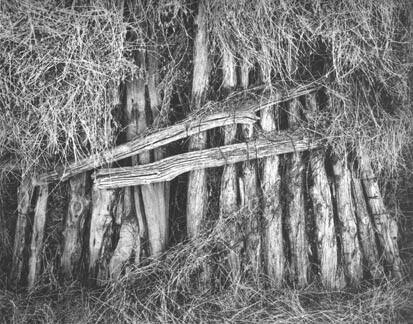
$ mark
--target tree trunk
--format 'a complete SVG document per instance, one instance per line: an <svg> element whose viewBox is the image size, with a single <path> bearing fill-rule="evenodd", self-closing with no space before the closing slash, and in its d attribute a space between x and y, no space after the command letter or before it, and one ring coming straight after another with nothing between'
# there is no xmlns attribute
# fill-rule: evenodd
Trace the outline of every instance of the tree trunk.
<svg viewBox="0 0 413 324"><path fill-rule="evenodd" d="M47 208L48 192L48 185L44 185L39 188L39 193L37 199L35 210L33 225L32 235L30 249L30 255L28 265L28 290L33 288L39 272L41 264L41 255L43 248L43 243L44 231L46 219Z"/></svg>
<svg viewBox="0 0 413 324"><path fill-rule="evenodd" d="M304 166L301 153L292 153L288 158L287 180L288 186L288 216L287 218L291 257L291 270L292 282L298 287L304 287L308 284L309 264L308 251L309 253L309 246L306 231L306 214L304 202ZM300 104L298 99L294 99L289 103L288 120L288 124L291 129L297 129L300 118Z"/></svg>
<svg viewBox="0 0 413 324"><path fill-rule="evenodd" d="M34 187L33 189L32 177L27 176L23 178L18 190L18 195L17 218L14 240L13 252L11 269L10 276L13 285L17 285L21 279L23 264L23 252L26 244L26 240L25 233L26 233L27 221L31 207L31 203Z"/></svg>
<svg viewBox="0 0 413 324"><path fill-rule="evenodd" d="M265 271L269 278L271 285L277 288L281 287L284 281L285 269L285 263L284 244L282 226L282 208L280 198L280 189L281 179L279 171L279 155L274 155L263 160L262 181L262 190L264 207L263 208L263 226L264 230L263 235L263 242ZM278 105L273 107L269 106L261 111L261 126L264 132L276 132L278 129ZM261 67L264 83L270 87L271 85L271 71L269 67Z"/></svg>
<svg viewBox="0 0 413 324"><path fill-rule="evenodd" d="M194 41L194 48L193 67L194 65L191 97L192 95L192 109L195 111L201 108L203 103L208 85L209 73L208 50L208 39L207 20L204 1L200 1L198 7L198 14L195 22L197 29ZM190 172L188 180L187 203L186 213L187 221L187 233L190 238L197 236L201 229L201 224L206 212L207 185L206 180L206 171L203 169ZM206 146L207 135L205 132L191 137L189 141L189 151L203 150Z"/></svg>
<svg viewBox="0 0 413 324"><path fill-rule="evenodd" d="M74 270L79 268L80 259L82 251L82 246L83 228L89 209L90 201L86 195L86 182L88 179L86 172L70 179L69 184L70 188L68 209L67 211L65 223L65 228L63 232L63 249L61 259L61 266L63 274L67 279L71 279L75 274Z"/></svg>
<svg viewBox="0 0 413 324"><path fill-rule="evenodd" d="M242 248L241 243L241 239L239 233L238 223L234 216L238 209L237 202L237 189L238 189L236 168L236 164L227 164L224 168L221 180L220 201L219 199L220 209L220 217L224 218L228 217L234 220L227 224L231 227L227 231L228 237L223 238L228 242L230 250L228 258L231 274L233 284L238 281L240 275L241 267L240 263L241 259L241 252ZM237 83L235 58L232 55L228 50L224 50L222 61L223 79L223 88L227 96L236 87ZM224 128L224 145L229 145L235 143L237 129L237 125L229 125Z"/></svg>
<svg viewBox="0 0 413 324"><path fill-rule="evenodd" d="M310 195L312 202L313 212L315 219L317 246L317 254L320 267L320 278L324 288L331 289L341 288L345 286L345 280L341 265L339 263L338 256L336 230L334 220L334 209L331 194L331 190L325 167L325 152L321 150L310 151L310 160L311 175L313 183L310 189ZM315 115L320 113L317 103L315 94L306 95L306 112Z"/></svg>
<svg viewBox="0 0 413 324"><path fill-rule="evenodd" d="M360 169L363 185L367 198L367 203L374 221L374 223L381 247L383 251L386 264L389 267L393 277L397 279L402 279L401 261L397 242L398 238L398 226L396 221L388 212L384 204L376 178L367 155L361 153L359 159Z"/></svg>
<svg viewBox="0 0 413 324"><path fill-rule="evenodd" d="M333 164L333 168L335 179L337 212L340 223L339 229L341 238L344 261L344 271L350 285L357 286L361 281L363 274L361 254L358 237L357 223L351 193L351 176L345 159L338 159Z"/></svg>
<svg viewBox="0 0 413 324"><path fill-rule="evenodd" d="M241 206L243 209L243 214L247 221L246 228L245 247L247 260L248 264L245 270L250 271L254 278L258 279L261 272L261 227L260 214L258 210L258 185L256 160L250 160L242 163L242 176L238 179L240 191ZM244 59L241 66L241 84L243 89L247 91L249 84L249 73L250 67ZM254 125L242 125L241 127L244 139L250 141L254 134Z"/></svg>

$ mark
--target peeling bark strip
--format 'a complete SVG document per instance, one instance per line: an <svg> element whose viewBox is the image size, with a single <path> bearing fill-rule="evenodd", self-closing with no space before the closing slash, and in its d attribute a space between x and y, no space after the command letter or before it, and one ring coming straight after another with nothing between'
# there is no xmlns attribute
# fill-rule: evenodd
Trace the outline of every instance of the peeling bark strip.
<svg viewBox="0 0 413 324"><path fill-rule="evenodd" d="M128 167L97 170L95 174L95 183L99 189L112 188L118 188L127 186L153 183L158 182L169 181L179 175L190 171L222 166L247 160L268 157L274 155L310 150L319 147L322 142L315 140L292 135L291 136L279 135L280 136L258 139L252 142L235 144L221 147L185 153L169 157L151 164Z"/></svg>
<svg viewBox="0 0 413 324"><path fill-rule="evenodd" d="M313 185L310 189L310 194L313 206L313 210L315 219L317 240L317 253L320 266L320 276L323 286L328 289L342 288L343 284L340 279L340 274L338 260L336 233L334 222L334 212L330 188L324 164L324 152L320 151L314 151L310 153L310 159L311 173L313 181Z"/></svg>
<svg viewBox="0 0 413 324"><path fill-rule="evenodd" d="M194 43L193 70L192 90L191 92L192 108L195 113L199 110L204 101L209 79L208 41L207 19L205 9L205 5L204 1L199 1L198 8L198 12L195 23L197 27ZM186 213L187 225L187 233L190 238L194 237L199 233L202 220L206 212L207 183L206 182L206 170L200 168L188 170L190 172L188 180L187 203ZM189 151L196 151L204 149L206 146L207 135L204 128L202 132L197 135L190 138L189 143ZM164 180L171 180L172 178Z"/></svg>
<svg viewBox="0 0 413 324"><path fill-rule="evenodd" d="M238 185L237 182L236 166L232 164L225 165L221 179L220 198L220 217L231 217L238 211L237 200ZM228 257L229 265L231 273L231 278L233 283L239 280L241 269L241 253L242 247L241 245L242 241L239 235L240 231L236 222L230 222L228 232L228 236L223 239L228 242L230 249ZM232 54L226 49L224 49L222 61L223 83L223 88L227 95L236 87L237 83L236 68L235 59ZM229 125L224 128L224 144L229 145L235 143L237 129L237 125Z"/></svg>
<svg viewBox="0 0 413 324"><path fill-rule="evenodd" d="M44 229L46 220L47 207L48 193L48 185L44 185L39 188L39 192L35 209L31 242L30 249L30 255L28 265L28 289L32 289L37 278L41 263L40 259L43 246Z"/></svg>
<svg viewBox="0 0 413 324"><path fill-rule="evenodd" d="M320 150L310 151L310 167L313 184L310 189L310 193L315 221L316 226L317 252L318 259L320 266L320 278L324 288L331 289L341 288L345 286L345 280L341 266L338 261L337 239L334 221L334 210L330 187L325 167L325 152ZM306 108L305 113L310 114L316 114L320 113L315 94L310 94L305 97L306 101Z"/></svg>
<svg viewBox="0 0 413 324"><path fill-rule="evenodd" d="M401 261L397 242L398 238L398 226L396 221L388 212L384 204L377 181L369 160L368 156L364 154L360 154L359 161L362 181L367 198L367 202L372 216L381 247L383 250L386 263L391 269L393 277L397 279L402 279Z"/></svg>
<svg viewBox="0 0 413 324"><path fill-rule="evenodd" d="M251 161L245 161L242 165L242 176L238 179L241 204L244 213L248 218L245 241L245 245L247 260L247 270L249 270L256 279L261 272L261 224L260 215L258 212L258 190L257 169L256 160ZM247 90L249 85L249 73L250 67L244 59L241 65L241 76L240 80L243 89ZM243 138L248 141L250 141L254 135L254 125L243 125L241 126Z"/></svg>
<svg viewBox="0 0 413 324"><path fill-rule="evenodd" d="M298 287L302 287L306 286L308 282L309 266L309 260L308 256L309 246L308 239L306 233L306 222L305 217L306 213L304 205L304 164L302 160L302 153L296 152L289 157L289 168L287 172L288 186L289 193L288 198L288 216L287 218L289 238L290 243L292 280ZM291 129L297 129L300 118L300 105L298 99L294 99L289 103L288 120L288 124Z"/></svg>
<svg viewBox="0 0 413 324"><path fill-rule="evenodd" d="M200 104L198 106L199 99L193 99L193 107L199 106L198 110L194 109L194 113L181 122L163 129L144 134L129 142L90 156L84 159L59 168L55 171L50 171L39 176L36 180L37 185L53 181L65 181L74 175L88 171L116 161L131 157L140 153L160 147L180 139L204 132L209 129L237 123L242 124L252 124L257 120L253 113L274 105L278 104L309 93L318 89L320 87L312 84L287 90L280 89L281 96L275 98L270 95L259 95L245 103L230 105L230 109L219 109L215 110L211 113L208 105L203 109ZM193 87L193 92L198 91L200 86ZM202 70L207 73L209 69L203 68ZM194 76L196 71L194 66ZM203 95L198 97L203 98Z"/></svg>
<svg viewBox="0 0 413 324"><path fill-rule="evenodd" d="M114 201L115 195L114 190L101 190L93 186L92 193L92 209L89 242L89 273L92 277L97 276L96 267L98 261L101 255L101 251L104 245L104 240L105 232L109 230L112 223L111 207Z"/></svg>
<svg viewBox="0 0 413 324"><path fill-rule="evenodd" d="M79 266L82 249L82 242L83 230L85 219L89 209L90 202L86 196L86 186L87 176L85 172L72 178L69 180L70 188L68 209L67 211L65 223L65 228L63 232L63 249L61 259L61 266L64 276L69 279L74 275L74 269Z"/></svg>
<svg viewBox="0 0 413 324"><path fill-rule="evenodd" d="M372 222L370 217L365 199L361 180L353 174L352 179L352 190L356 213L361 247L368 272L370 273L373 279L384 279L384 270L379 261L379 255L375 240L375 235Z"/></svg>
<svg viewBox="0 0 413 324"><path fill-rule="evenodd" d="M342 246L344 257L344 271L348 280L351 285L358 285L362 278L363 274L361 253L358 238L357 223L351 193L351 178L347 163L344 159L333 162L333 169L335 178L336 194L337 212L340 223L339 229L341 236Z"/></svg>
<svg viewBox="0 0 413 324"><path fill-rule="evenodd" d="M25 237L27 222L28 215L30 211L32 197L34 188L33 189L32 177L23 177L22 181L19 187L18 192L17 220L16 225L13 250L12 263L10 275L13 284L16 285L20 282L22 273L23 263L23 253L25 246L26 242Z"/></svg>

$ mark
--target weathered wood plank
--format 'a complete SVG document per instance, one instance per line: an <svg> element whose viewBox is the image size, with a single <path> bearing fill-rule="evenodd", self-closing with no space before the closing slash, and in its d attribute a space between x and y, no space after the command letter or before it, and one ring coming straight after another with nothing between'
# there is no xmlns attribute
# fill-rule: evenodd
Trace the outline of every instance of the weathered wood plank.
<svg viewBox="0 0 413 324"><path fill-rule="evenodd" d="M339 263L338 256L336 230L336 226L334 220L334 210L330 184L328 178L325 166L325 151L319 150L315 150L310 153L309 163L310 162L312 185L309 191L312 204L313 212L315 219L317 247L317 253L320 270L320 278L323 285L326 289L335 289L345 287L345 280L342 267ZM307 119L309 114L314 115L320 113L315 93L305 96L306 107L305 112Z"/></svg>
<svg viewBox="0 0 413 324"><path fill-rule="evenodd" d="M75 267L79 267L79 264L82 251L82 246L83 228L90 204L90 199L88 199L86 195L87 175L88 174L84 173L71 178L69 182L70 189L69 196L69 201L65 223L65 228L63 232L63 246L61 260L61 268L66 279L71 279L75 273L74 274Z"/></svg>
<svg viewBox="0 0 413 324"><path fill-rule="evenodd" d="M287 132L273 136L269 135L249 142L229 145L225 146L175 155L153 163L138 166L97 170L95 173L95 183L98 188L117 188L134 185L146 184L171 180L177 176L186 172L208 168L223 166L228 164L280 154L310 150L318 147L323 144L320 140L307 138L301 135L295 135Z"/></svg>
<svg viewBox="0 0 413 324"><path fill-rule="evenodd" d="M17 285L21 279L23 264L23 253L26 243L25 232L26 234L27 221L29 214L31 206L31 202L34 188L33 185L32 177L26 175L22 180L20 185L18 189L18 196L17 217L13 248L12 263L10 275L11 280L13 285Z"/></svg>
<svg viewBox="0 0 413 324"><path fill-rule="evenodd" d="M385 206L374 172L371 166L369 157L366 154L360 153L359 161L362 183L367 197L367 201L374 223L381 247L383 251L384 257L386 264L391 270L392 276L397 279L402 279L402 274L401 265L402 265L397 242L398 238L398 227L397 222L390 214Z"/></svg>
<svg viewBox="0 0 413 324"><path fill-rule="evenodd" d="M306 230L306 215L304 197L304 164L302 160L302 154L299 152L295 152L288 156L288 166L286 178L288 179L288 213L287 218L291 258L291 281L298 287L304 287L308 284L309 266L310 266L308 253L309 249L309 245ZM288 116L288 124L290 129L294 129L298 128L300 119L301 109L298 99L294 99L289 103Z"/></svg>
<svg viewBox="0 0 413 324"><path fill-rule="evenodd" d="M245 270L252 275L254 279L258 279L262 271L261 262L261 250L262 246L261 233L261 214L258 209L259 205L257 166L256 161L244 161L241 167L241 175L238 180L239 182L239 187L241 207L243 210L243 215L247 222L246 226L245 247L247 262ZM243 89L247 90L249 86L249 78L250 66L246 60L244 59L241 64L240 82ZM254 135L254 125L241 125L242 135L244 139L248 141L251 140Z"/></svg>
<svg viewBox="0 0 413 324"><path fill-rule="evenodd" d="M145 212L148 235L150 254L153 257L157 257L166 249L168 241L169 213L169 182L161 182L159 183L149 184L141 187L143 201ZM160 100L159 95L156 89L157 85L158 63L156 59L153 55L148 54L147 57L148 62L147 63L148 69L147 70L148 88L152 118L155 125L158 121L159 117L159 104ZM154 152L154 157L155 161L159 160L163 158L164 153L162 148L157 148Z"/></svg>
<svg viewBox="0 0 413 324"><path fill-rule="evenodd" d="M124 266L134 253L135 255L134 263L139 264L140 250L141 245L140 238L146 239L147 230L144 219L143 207L139 196L141 188L138 185L133 187L127 188L120 194L123 194L123 200L121 199L123 213L118 217L117 221L120 222L120 228L119 239L109 261L109 276L113 279L118 279ZM146 129L145 94L145 80L143 76L135 76L134 78L125 82L126 88L126 103L124 107L124 112L127 120L126 129L126 139L130 140ZM138 165L140 160L146 163L149 159L149 150L138 156L132 156L132 165ZM143 52L137 52L135 55L135 62L143 71L145 68L145 56Z"/></svg>
<svg viewBox="0 0 413 324"><path fill-rule="evenodd" d="M236 168L235 164L226 164L221 177L219 207L220 218L233 217L234 213L236 213L238 209L237 203L238 199L238 182ZM231 274L231 279L233 283L238 282L241 272L241 259L242 241L239 230L236 222L230 222L226 231L227 235L223 238L227 243L230 250L228 254L228 261ZM224 93L229 94L233 91L237 84L236 66L235 59L232 54L228 49L223 49L222 65L223 77L223 83L222 85ZM237 130L237 124L223 127L224 144L229 145L235 142Z"/></svg>
<svg viewBox="0 0 413 324"><path fill-rule="evenodd" d="M204 6L204 1L199 1L198 6L198 11L195 22L196 26L196 32L194 42L193 69L193 75L191 95L191 109L197 114L205 100L205 96L208 88L209 78L209 60L207 18ZM187 231L188 237L192 238L198 235L201 228L202 221L206 213L207 193L206 170L200 168L187 171L191 171L188 178L187 203L186 209ZM187 132L188 136L193 135L189 140L189 150L194 152L206 148L207 136L206 130L212 128L203 127L199 127L196 132L194 131Z"/></svg>
<svg viewBox="0 0 413 324"><path fill-rule="evenodd" d="M285 258L283 232L282 208L280 198L280 192L281 178L279 170L280 161L279 156L275 155L263 159L262 178L263 212L263 250L265 273L269 277L271 285L277 288L281 287L285 278ZM260 122L264 132L275 132L279 129L278 125L279 107L277 104L266 108L261 111L261 118ZM262 78L265 85L272 88L271 73L271 67L263 65L261 68ZM268 54L269 49L265 46L263 49ZM280 95L275 92L275 96Z"/></svg>
<svg viewBox="0 0 413 324"><path fill-rule="evenodd" d="M102 253L102 251L104 244L104 240L105 234L109 229L111 227L112 221L111 209L115 198L115 194L114 190L101 190L95 186L92 187L92 208L89 241L89 275L93 278L97 276L98 274L96 266Z"/></svg>
<svg viewBox="0 0 413 324"><path fill-rule="evenodd" d="M48 184L39 187L39 193L37 199L35 210L33 225L32 235L30 249L30 255L28 265L28 277L27 281L28 289L33 288L37 278L40 269L41 263L41 254L43 247L44 228L45 228L47 210L48 190Z"/></svg>
<svg viewBox="0 0 413 324"><path fill-rule="evenodd" d="M320 269L320 278L323 285L326 289L337 289L341 288L345 285L344 278L338 262L338 255L336 233L334 221L334 209L328 179L325 168L325 161L324 152L320 151L314 151L310 153L310 161L311 173L313 184L310 189L310 194L312 202L313 211L315 219L317 240L317 253Z"/></svg>
<svg viewBox="0 0 413 324"><path fill-rule="evenodd" d="M342 243L342 247L344 258L344 271L350 285L357 286L360 282L363 276L362 262L360 246L358 238L358 232L357 223L351 192L351 178L346 159L341 159L336 159L333 164L333 169L335 180L337 212L340 223L339 229Z"/></svg>
<svg viewBox="0 0 413 324"><path fill-rule="evenodd" d="M367 269L373 279L379 280L384 278L384 270L379 260L379 255L377 247L373 225L369 213L362 185L360 178L357 178L353 172L352 177L352 191L355 208L360 239L360 243Z"/></svg>

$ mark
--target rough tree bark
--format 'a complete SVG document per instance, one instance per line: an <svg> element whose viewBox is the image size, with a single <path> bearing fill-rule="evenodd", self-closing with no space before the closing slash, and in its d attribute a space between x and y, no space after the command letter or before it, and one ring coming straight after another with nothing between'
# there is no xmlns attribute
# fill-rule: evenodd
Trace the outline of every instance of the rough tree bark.
<svg viewBox="0 0 413 324"><path fill-rule="evenodd" d="M306 233L306 216L304 197L304 164L302 160L302 154L298 152L291 154L288 158L288 166L286 178L288 181L288 214L287 218L291 259L291 281L298 287L304 287L308 284L309 264L309 259L308 255L309 247L308 239ZM298 99L294 99L289 103L288 118L288 124L290 129L296 129L299 125L301 111L300 104Z"/></svg>
<svg viewBox="0 0 413 324"><path fill-rule="evenodd" d="M238 221L233 218L238 209L237 202L237 181L236 164L229 164L224 167L221 179L220 196L219 202L220 208L220 217L231 219L226 237L224 239L228 242L230 251L229 250L228 260L231 273L231 278L233 283L237 282L239 278L241 269L241 258L242 242L239 234ZM223 84L223 89L226 95L230 94L231 91L234 90L237 84L236 67L235 59L232 54L232 53L225 49L224 48L222 60ZM229 125L224 128L224 145L229 145L235 143L237 129L237 125Z"/></svg>
<svg viewBox="0 0 413 324"><path fill-rule="evenodd" d="M27 221L31 207L31 202L34 188L33 187L32 178L28 176L22 178L22 181L18 189L18 194L17 219L15 232L13 249L12 262L10 276L13 285L17 285L21 279L23 264L23 252L26 244L25 233L26 233Z"/></svg>
<svg viewBox="0 0 413 324"><path fill-rule="evenodd" d="M258 211L258 190L257 169L256 160L252 160L242 163L242 176L238 179L239 183L241 206L243 209L244 218L249 221L245 225L245 246L247 262L248 262L246 269L248 271L252 274L254 278L258 278L261 272L261 226L260 215ZM243 59L241 66L240 82L243 89L247 90L249 86L249 75L250 67L247 61ZM241 128L244 139L248 141L251 140L254 134L254 124L249 125L242 125Z"/></svg>
<svg viewBox="0 0 413 324"><path fill-rule="evenodd" d="M204 1L199 1L198 12L195 23L196 25L196 33L194 41L193 74L191 97L192 102L191 105L194 111L200 109L203 103L208 85L209 73L208 50L208 40L207 19L204 7L205 5ZM187 223L187 233L190 238L194 237L200 232L202 221L206 212L207 185L206 180L206 170L198 170L190 172L188 180L187 203L186 213ZM206 147L207 133L203 132L191 137L189 141L189 151L203 150Z"/></svg>
<svg viewBox="0 0 413 324"><path fill-rule="evenodd" d="M281 179L279 171L279 155L274 155L263 160L262 179L262 190L264 207L263 208L263 250L265 271L269 278L271 283L274 287L279 288L283 284L285 271L285 264L284 243L282 231L282 209L280 199L280 189ZM261 111L261 126L264 131L269 132L274 132L278 130L278 113L279 107L277 105L273 107L267 107ZM261 67L263 76L263 82L271 88L271 69L268 67Z"/></svg>
<svg viewBox="0 0 413 324"><path fill-rule="evenodd" d="M367 198L367 203L372 216L381 247L383 251L386 265L390 270L393 277L397 279L402 279L401 260L397 243L398 237L398 227L397 222L386 209L376 178L369 159L367 155L363 153L359 153L359 163L362 181Z"/></svg>
<svg viewBox="0 0 413 324"><path fill-rule="evenodd" d="M360 282L363 276L362 261L362 257L358 237L357 221L351 194L351 177L347 162L345 158L343 159L336 159L333 163L333 170L335 178L335 187L337 210L338 218L340 223L339 228L342 243L344 272L349 284L356 287Z"/></svg>
<svg viewBox="0 0 413 324"><path fill-rule="evenodd" d="M33 224L32 235L30 249L30 253L28 265L28 276L27 281L28 289L33 288L39 272L41 264L41 253L43 248L44 226L45 228L47 210L48 190L48 185L44 185L39 187L39 191L36 204L34 217Z"/></svg>
<svg viewBox="0 0 413 324"><path fill-rule="evenodd" d="M342 269L338 262L338 258L337 241L334 220L334 210L330 186L325 167L325 152L321 150L310 151L310 156L309 161L313 183L310 189L310 195L315 219L317 246L317 253L320 269L320 278L322 283L325 288L330 289L342 288L345 284ZM320 113L318 107L315 94L306 95L306 113L313 114Z"/></svg>
<svg viewBox="0 0 413 324"><path fill-rule="evenodd" d="M82 251L83 235L83 228L89 210L90 202L86 195L86 182L88 179L86 172L70 179L69 184L70 188L69 197L69 201L65 223L65 228L63 232L63 246L61 260L61 265L62 271L66 279L70 279L75 275L74 270L79 268L79 264Z"/></svg>
<svg viewBox="0 0 413 324"><path fill-rule="evenodd" d="M373 279L379 280L384 278L384 270L379 260L379 255L376 243L374 228L370 217L365 198L361 181L356 175L355 173L352 173L352 189L353 199L355 206L355 211L357 219L361 248L367 271L368 271Z"/></svg>

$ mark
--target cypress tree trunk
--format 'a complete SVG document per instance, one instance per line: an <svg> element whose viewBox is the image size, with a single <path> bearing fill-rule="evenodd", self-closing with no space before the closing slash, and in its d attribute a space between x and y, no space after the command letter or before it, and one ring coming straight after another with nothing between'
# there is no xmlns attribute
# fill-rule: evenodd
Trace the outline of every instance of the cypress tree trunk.
<svg viewBox="0 0 413 324"><path fill-rule="evenodd" d="M263 237L263 243L265 266L265 271L274 287L281 287L284 279L285 271L285 264L284 243L282 231L282 210L280 198L280 189L281 179L279 171L279 156L275 155L274 156L263 159L262 181L263 207L263 226L264 230ZM275 132L277 129L279 106L265 108L261 112L261 126L264 132ZM263 76L264 83L269 86L271 85L271 70L267 67L261 67Z"/></svg>
<svg viewBox="0 0 413 324"><path fill-rule="evenodd" d="M345 159L337 159L333 164L333 170L335 178L337 212L340 223L339 229L341 238L344 261L344 271L350 285L357 286L360 282L363 275L361 252L358 237L358 233L356 216L354 211L354 207L351 194L351 176Z"/></svg>
<svg viewBox="0 0 413 324"><path fill-rule="evenodd" d="M25 232L26 234L27 221L31 207L31 203L34 187L33 188L32 178L28 176L22 178L20 185L18 189L18 194L17 219L15 232L13 249L12 262L10 276L13 285L16 285L20 282L22 273L23 265L23 253L26 243Z"/></svg>
<svg viewBox="0 0 413 324"><path fill-rule="evenodd" d="M69 181L69 186L70 190L69 197L69 201L65 223L65 228L63 232L63 246L61 260L61 267L65 278L70 279L75 275L74 270L79 268L79 264L82 251L83 235L83 227L89 210L90 200L86 195L86 182L88 179L86 172L73 177Z"/></svg>
<svg viewBox="0 0 413 324"><path fill-rule="evenodd" d="M36 204L34 217L32 235L30 247L30 253L28 265L28 277L27 281L28 289L33 288L39 272L41 264L41 253L43 249L43 244L44 230L46 219L47 210L48 190L48 185L43 185L39 187L39 191Z"/></svg>
<svg viewBox="0 0 413 324"><path fill-rule="evenodd" d="M306 286L308 282L309 266L309 260L308 256L309 246L306 231L306 213L304 205L304 166L301 153L292 153L288 158L288 166L286 179L288 184L288 216L287 218L291 257L291 278L293 283L298 287L302 287ZM289 103L288 120L289 128L294 129L298 127L301 111L298 99L294 99Z"/></svg>
<svg viewBox="0 0 413 324"><path fill-rule="evenodd" d="M209 73L208 50L208 42L207 19L204 7L205 3L201 0L198 6L198 12L195 23L196 25L196 33L194 41L193 74L191 97L191 104L193 111L199 110L203 103L208 86ZM201 228L202 221L206 212L206 199L207 195L206 170L198 170L189 172L188 184L186 216L187 220L187 233L190 238L197 236ZM189 141L189 151L200 150L206 148L207 133L205 132L191 137Z"/></svg>

